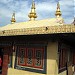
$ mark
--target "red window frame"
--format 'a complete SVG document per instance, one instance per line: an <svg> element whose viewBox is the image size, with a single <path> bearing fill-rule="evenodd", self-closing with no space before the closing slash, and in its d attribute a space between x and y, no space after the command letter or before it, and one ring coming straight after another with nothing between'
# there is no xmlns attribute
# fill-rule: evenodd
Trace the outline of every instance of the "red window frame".
<svg viewBox="0 0 75 75"><path fill-rule="evenodd" d="M34 62L33 58L34 60L34 48L27 48L26 53L26 66L31 67L33 67ZM28 51L29 49L32 50L32 64L31 65L27 64L28 56Z"/></svg>
<svg viewBox="0 0 75 75"><path fill-rule="evenodd" d="M38 68L39 69L43 69L44 61L44 48L24 48L20 47L22 48L19 47L18 48L18 65L27 67ZM42 55L41 56L41 64L42 65L38 66L35 65L36 61L36 52L37 50L41 50ZM28 54L29 50L28 52L29 49L32 50L32 64L27 64L28 56ZM25 54L24 59L25 63L24 64L20 63L20 55L21 57L20 53L22 50L23 49L24 52L25 50Z"/></svg>
<svg viewBox="0 0 75 75"><path fill-rule="evenodd" d="M44 49L42 48L43 49L39 48L35 48L35 52L34 57L35 58L34 61L34 68L36 68L43 69L44 57ZM41 64L42 65L38 66L35 65L36 61L36 52L37 50L41 50L42 55L41 60Z"/></svg>
<svg viewBox="0 0 75 75"><path fill-rule="evenodd" d="M22 66L26 66L26 48L19 48L18 60L18 65ZM24 59L25 63L24 64L20 63L20 53L23 49L25 53Z"/></svg>

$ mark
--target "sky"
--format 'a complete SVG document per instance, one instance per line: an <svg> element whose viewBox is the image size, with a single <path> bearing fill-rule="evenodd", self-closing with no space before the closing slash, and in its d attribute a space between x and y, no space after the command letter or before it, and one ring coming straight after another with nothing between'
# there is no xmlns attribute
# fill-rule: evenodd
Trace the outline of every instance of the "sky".
<svg viewBox="0 0 75 75"><path fill-rule="evenodd" d="M29 19L28 15L31 9L32 0L0 0L0 26L4 26L11 23L10 21L12 16L12 14L15 10L16 22L24 22L29 20ZM55 13L57 5L58 0L35 0L36 10L37 16L38 16L36 20L38 20L50 18L55 18ZM62 16L64 19L65 23L70 24L68 23L72 23L75 15L74 16L75 12L74 14L75 8L75 0L59 0L61 12L62 12Z"/></svg>

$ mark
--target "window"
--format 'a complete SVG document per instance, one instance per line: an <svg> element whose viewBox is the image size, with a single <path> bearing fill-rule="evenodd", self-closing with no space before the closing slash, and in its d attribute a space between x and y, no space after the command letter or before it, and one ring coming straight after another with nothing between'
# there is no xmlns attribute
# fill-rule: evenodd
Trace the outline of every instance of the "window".
<svg viewBox="0 0 75 75"><path fill-rule="evenodd" d="M15 68L29 71L37 72L42 73L46 73L46 68L45 70L46 66L46 51L44 47L42 48L43 47L38 48L34 47L31 48L27 47L18 47L17 50L16 54L17 52L15 62Z"/></svg>
<svg viewBox="0 0 75 75"><path fill-rule="evenodd" d="M25 54L26 49L20 48L19 52L18 53L18 65L24 66L25 64L25 59L26 61Z"/></svg>
<svg viewBox="0 0 75 75"><path fill-rule="evenodd" d="M26 65L30 67L33 67L33 59L34 61L33 56L34 58L33 50L35 49L29 48L27 50L27 54L26 58L27 56L26 61Z"/></svg>
<svg viewBox="0 0 75 75"><path fill-rule="evenodd" d="M35 68L41 68L42 70L43 66L43 56L44 52L43 54L43 49L35 49L35 58L34 62L35 66L34 64Z"/></svg>
<svg viewBox="0 0 75 75"><path fill-rule="evenodd" d="M59 70L63 70L66 69L66 63L68 59L66 58L68 58L67 51L66 49L61 49L60 51L59 64Z"/></svg>
<svg viewBox="0 0 75 75"><path fill-rule="evenodd" d="M59 72L61 72L67 69L67 64L68 62L72 63L72 50L71 46L69 46L65 44L60 44L59 47Z"/></svg>

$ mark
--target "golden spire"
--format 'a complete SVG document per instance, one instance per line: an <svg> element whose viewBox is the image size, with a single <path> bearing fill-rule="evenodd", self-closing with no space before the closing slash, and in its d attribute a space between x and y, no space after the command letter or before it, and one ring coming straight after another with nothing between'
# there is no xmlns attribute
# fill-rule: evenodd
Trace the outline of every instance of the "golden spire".
<svg viewBox="0 0 75 75"><path fill-rule="evenodd" d="M60 5L58 1L57 5L57 9L55 15L57 16L55 17L60 17L62 15L60 9Z"/></svg>
<svg viewBox="0 0 75 75"><path fill-rule="evenodd" d="M32 0L32 4L31 11L28 16L30 18L30 22L31 20L35 20L36 17L37 19L37 16L35 10L35 4L34 0Z"/></svg>
<svg viewBox="0 0 75 75"><path fill-rule="evenodd" d="M74 24L75 26L75 18L74 16L74 20L72 24Z"/></svg>
<svg viewBox="0 0 75 75"><path fill-rule="evenodd" d="M12 24L16 22L15 17L15 11L12 16L11 21Z"/></svg>

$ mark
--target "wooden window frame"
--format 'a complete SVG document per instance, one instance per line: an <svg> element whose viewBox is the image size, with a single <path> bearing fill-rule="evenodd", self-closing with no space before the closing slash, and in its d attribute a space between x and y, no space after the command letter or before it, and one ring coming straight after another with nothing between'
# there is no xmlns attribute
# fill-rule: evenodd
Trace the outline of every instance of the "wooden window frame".
<svg viewBox="0 0 75 75"><path fill-rule="evenodd" d="M34 57L34 48L27 48L26 53L26 66L29 67L34 67L34 59L33 61ZM30 65L27 64L27 61L28 57L27 59L28 55L27 57L28 51L28 49L31 49L32 51L32 64Z"/></svg>
<svg viewBox="0 0 75 75"><path fill-rule="evenodd" d="M36 68L41 69L43 69L44 59L44 55L43 57L44 53L43 55L44 51L44 49L42 48L19 48L19 52L23 49L25 52L24 61L26 62L23 64L20 63L20 55L19 54L21 53L18 53L18 65L23 66ZM35 65L36 55L35 54L37 50L41 50L42 54L41 66L37 66ZM28 49L31 49L32 51L32 64L30 65L27 64L28 55L27 57L28 53Z"/></svg>
<svg viewBox="0 0 75 75"><path fill-rule="evenodd" d="M34 64L34 68L36 68L43 69L44 59L44 49L42 48L35 48L35 52L34 59L35 57ZM35 66L36 54L36 50L41 50L42 54L42 57L41 64L42 62L41 66Z"/></svg>
<svg viewBox="0 0 75 75"><path fill-rule="evenodd" d="M20 55L19 54L21 53L18 54L19 58L18 56L18 65L22 66L26 66L26 62L24 64L20 63ZM19 51L23 50L22 49L26 51L26 48L19 48ZM26 59L27 58L24 58L24 61L26 61ZM26 52L25 51L25 56L23 56L26 57Z"/></svg>
<svg viewBox="0 0 75 75"><path fill-rule="evenodd" d="M14 68L16 69L29 71L34 72L45 74L46 74L47 60L46 62L47 56L47 52L46 48L48 47L44 46L40 47L41 46L31 46L33 47L25 46L17 46L16 50L17 48L16 53L16 55ZM27 49L32 49L34 53L33 52L34 56L33 54L33 59L34 59L35 53L35 49L41 49L43 54L42 53L43 58L43 62L41 66L40 67L34 66L35 61L33 60L33 65L31 66L27 65L25 60L25 65L18 65L18 56L20 48L25 48L26 50L25 54L26 52L26 58L27 58ZM41 67L42 67L42 68L41 69ZM27 59L26 59L26 60L27 60Z"/></svg>
<svg viewBox="0 0 75 75"><path fill-rule="evenodd" d="M60 48L59 57L59 73L66 70L66 66L67 62L66 64L67 59L66 61L66 55L67 49L66 48L62 48L61 50ZM65 57L64 54L64 50L65 52Z"/></svg>

